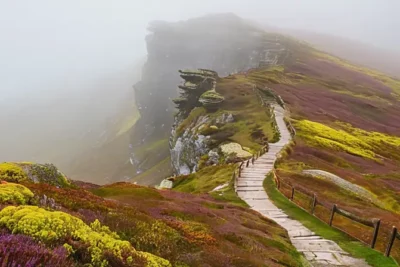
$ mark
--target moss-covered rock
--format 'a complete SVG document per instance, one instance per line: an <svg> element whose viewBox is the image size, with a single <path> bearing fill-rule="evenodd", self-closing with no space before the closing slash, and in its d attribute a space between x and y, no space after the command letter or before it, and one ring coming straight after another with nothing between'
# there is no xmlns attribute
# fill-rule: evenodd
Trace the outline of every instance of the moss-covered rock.
<svg viewBox="0 0 400 267"><path fill-rule="evenodd" d="M16 163L6 162L0 164L0 180L2 180L13 183L31 182L36 183L45 183L60 187L67 187L71 185L70 181L67 178L64 174L57 169L57 167L52 164L39 164L27 162Z"/></svg>
<svg viewBox="0 0 400 267"><path fill-rule="evenodd" d="M240 144L231 142L233 143L229 143L221 145L220 148L221 151L225 157L226 158L230 161L236 161L251 158L252 156L252 154L245 150L244 150Z"/></svg>
<svg viewBox="0 0 400 267"><path fill-rule="evenodd" d="M219 104L220 104L225 100L223 96L215 91L216 90L210 90L205 92L200 96L199 101L206 109L210 110L214 110L218 109Z"/></svg>

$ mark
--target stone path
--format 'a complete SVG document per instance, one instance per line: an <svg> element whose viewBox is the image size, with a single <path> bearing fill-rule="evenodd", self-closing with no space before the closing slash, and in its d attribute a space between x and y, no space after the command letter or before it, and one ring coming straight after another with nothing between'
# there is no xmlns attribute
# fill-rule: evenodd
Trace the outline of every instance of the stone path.
<svg viewBox="0 0 400 267"><path fill-rule="evenodd" d="M243 169L241 177L238 179L237 190L238 195L253 209L276 222L287 230L292 243L298 251L303 253L305 257L312 266L352 266L363 267L370 266L362 259L357 259L352 257L338 246L335 242L323 238L317 235L304 226L299 222L290 218L281 210L276 207L268 197L263 187L263 181L267 173L272 170L278 153L284 146L290 142L291 138L290 134L283 119L284 117L284 109L278 105L273 105L277 124L279 130L281 135L279 142L270 144L268 152L255 161L254 165L250 165L248 168Z"/></svg>

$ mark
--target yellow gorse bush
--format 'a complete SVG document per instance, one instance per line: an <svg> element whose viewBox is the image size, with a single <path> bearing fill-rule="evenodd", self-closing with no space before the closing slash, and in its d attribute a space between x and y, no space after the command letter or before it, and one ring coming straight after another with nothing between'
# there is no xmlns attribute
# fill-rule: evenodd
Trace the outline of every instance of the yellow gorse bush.
<svg viewBox="0 0 400 267"><path fill-rule="evenodd" d="M34 195L28 188L22 185L17 184L13 183L8 183L4 184L0 184L0 203L21 204L26 204Z"/></svg>
<svg viewBox="0 0 400 267"><path fill-rule="evenodd" d="M0 163L0 180L5 180L10 182L14 182L18 183L24 181L28 179L27 175L21 167L16 164L12 163L4 162L6 163Z"/></svg>
<svg viewBox="0 0 400 267"><path fill-rule="evenodd" d="M18 233L30 236L38 240L48 243L55 241L65 240L69 237L73 239L89 245L89 249L91 256L91 263L95 266L108 266L108 262L104 258L104 252L110 252L115 256L122 259L123 255L133 255L126 259L127 262L132 261L132 256L145 258L148 262L147 266L171 266L168 261L151 254L136 251L128 241L120 240L118 235L110 230L107 226L102 226L98 220L94 221L90 226L86 224L80 219L64 212L56 211L48 211L42 208L35 206L9 206L0 211L0 227L6 227L14 233ZM73 252L73 247L69 251Z"/></svg>
<svg viewBox="0 0 400 267"><path fill-rule="evenodd" d="M316 122L306 120L296 121L295 125L298 132L298 136L304 138L306 142L312 145L328 148L367 158L378 161L377 153L382 153L381 145L385 145L385 148L390 147L397 150L400 146L400 137L392 136L377 132L369 132L358 128L354 128L349 124L341 122L336 122L337 130L326 125Z"/></svg>

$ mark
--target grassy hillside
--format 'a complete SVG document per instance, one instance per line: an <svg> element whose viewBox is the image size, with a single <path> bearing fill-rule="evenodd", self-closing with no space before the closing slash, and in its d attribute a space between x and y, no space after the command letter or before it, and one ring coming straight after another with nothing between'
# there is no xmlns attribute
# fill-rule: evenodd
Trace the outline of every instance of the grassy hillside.
<svg viewBox="0 0 400 267"><path fill-rule="evenodd" d="M400 108L400 81L376 71L353 65L346 61L321 52L288 39L288 45L291 49L291 57L282 68L256 69L249 73L249 78L260 87L267 87L282 97L289 110L292 123L297 131L294 145L287 156L279 161L278 172L283 179L295 185L317 193L319 197L328 203L336 203L343 208L364 217L381 218L383 224L377 246L379 250L384 251L391 225L399 227L400 215L399 197L400 187ZM327 171L369 191L380 202L375 202L361 197L349 188L345 188L325 179L302 174L302 170L315 169ZM338 225L368 243L371 235L361 225L354 225L346 219L340 218ZM400 258L399 247L392 253L396 258Z"/></svg>
<svg viewBox="0 0 400 267"><path fill-rule="evenodd" d="M90 266L154 266L226 266L302 266L300 257L291 244L286 233L281 227L252 210L232 205L225 201L218 201L214 198L205 194L195 195L170 191L161 191L146 187L142 187L127 183L118 183L100 187L95 185L85 184L89 191L72 185L62 188L43 183L33 183L25 180L22 184L8 183L3 181L0 185L0 262L2 266L20 265L25 267L29 262L37 266Z"/></svg>
<svg viewBox="0 0 400 267"><path fill-rule="evenodd" d="M285 180L297 186L318 194L319 199L332 204L336 203L342 208L363 217L382 219L382 224L377 245L377 250L384 251L392 225L399 227L400 212L400 116L400 81L382 73L354 65L346 61L314 49L292 39L283 37L282 41L291 53L283 66L253 69L246 73L233 75L218 81L219 90L228 100L223 108L237 113L244 122L237 122L235 134L226 138L256 148L251 140L247 125L252 123L264 127L263 132L273 140L273 132L269 126L270 121L262 116L263 109L254 102L245 101L255 94L249 89L256 85L259 89L267 88L281 96L290 112L291 121L297 132L294 145L277 164L279 175ZM212 184L211 177L220 171L215 169L215 173L205 175L201 172L187 177L179 177L175 190L190 192L198 192L199 188ZM342 185L323 178L303 174L302 171L310 169L323 170L332 173L349 182L364 189L371 197L366 199L351 187L347 188ZM340 228L344 229L365 242L370 242L371 235L369 229L338 216L335 223ZM396 259L400 259L400 249L397 245L391 253ZM324 219L330 212L326 210L316 210ZM312 200L304 198L302 203L308 203Z"/></svg>

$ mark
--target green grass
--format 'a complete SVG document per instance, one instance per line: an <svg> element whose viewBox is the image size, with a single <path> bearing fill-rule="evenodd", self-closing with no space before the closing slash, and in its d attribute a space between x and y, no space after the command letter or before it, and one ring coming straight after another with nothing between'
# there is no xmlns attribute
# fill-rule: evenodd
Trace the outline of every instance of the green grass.
<svg viewBox="0 0 400 267"><path fill-rule="evenodd" d="M269 174L264 181L264 187L269 197L277 207L285 211L286 214L292 218L299 221L306 227L317 234L327 239L335 241L341 248L356 258L363 258L372 266L380 267L385 266L385 267L398 266L392 258L388 258L379 252L369 248L345 234L335 229L330 227L326 224L297 206L280 193L276 188L271 174Z"/></svg>
<svg viewBox="0 0 400 267"><path fill-rule="evenodd" d="M237 206L245 207L249 207L247 203L242 200L242 199L238 197L234 190L233 183L232 181L228 186L220 190L210 193L211 196L215 199L220 201L224 201Z"/></svg>
<svg viewBox="0 0 400 267"><path fill-rule="evenodd" d="M235 205L244 207L248 207L248 205L236 195L233 186L232 176L236 166L234 163L229 165L225 165L209 166L202 169L195 173L188 175L178 177L174 185L173 191L174 190L181 192L191 193L196 194L208 193L218 186L229 182L228 186L220 190L209 193L214 199L227 202Z"/></svg>
<svg viewBox="0 0 400 267"><path fill-rule="evenodd" d="M133 107L133 111L131 112L129 117L124 118L124 119L121 123L120 129L119 130L116 135L117 137L126 133L131 129L133 128L136 123L139 119L140 118L140 114L136 108L137 107Z"/></svg>
<svg viewBox="0 0 400 267"><path fill-rule="evenodd" d="M176 132L176 138L182 135L188 126L190 126L190 124L196 120L202 115L206 114L207 112L205 108L203 107L197 107L192 110L187 118L177 127Z"/></svg>
<svg viewBox="0 0 400 267"><path fill-rule="evenodd" d="M178 177L174 185L174 190L181 192L191 193L198 194L203 193L207 193L211 191L218 186L226 183L231 181L233 172L236 166L232 164L230 165L225 165L209 166L202 169L195 173L188 175Z"/></svg>

